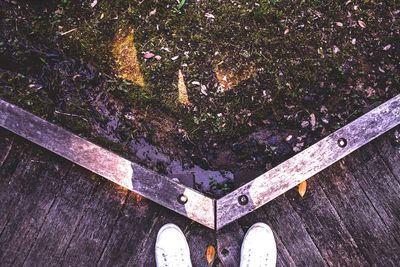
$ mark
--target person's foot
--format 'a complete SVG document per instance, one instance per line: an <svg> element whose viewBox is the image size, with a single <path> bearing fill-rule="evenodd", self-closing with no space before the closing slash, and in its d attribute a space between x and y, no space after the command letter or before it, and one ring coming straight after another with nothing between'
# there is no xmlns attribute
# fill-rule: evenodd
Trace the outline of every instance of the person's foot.
<svg viewBox="0 0 400 267"><path fill-rule="evenodd" d="M256 223L249 229L244 238L241 249L241 254L240 267L256 267L265 266L272 267L276 266L277 251L274 236L272 231L269 226L264 223Z"/></svg>
<svg viewBox="0 0 400 267"><path fill-rule="evenodd" d="M185 237L183 233L177 225L171 224L165 224L159 231L157 237L155 248L155 253L156 263L157 267L192 267L190 259L190 253L188 244Z"/></svg>

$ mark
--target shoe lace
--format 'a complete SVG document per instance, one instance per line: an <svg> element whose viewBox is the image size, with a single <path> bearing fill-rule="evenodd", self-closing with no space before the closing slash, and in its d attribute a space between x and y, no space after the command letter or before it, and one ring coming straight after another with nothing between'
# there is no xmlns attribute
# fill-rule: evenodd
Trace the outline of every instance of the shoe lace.
<svg viewBox="0 0 400 267"><path fill-rule="evenodd" d="M191 266L185 261L184 251L183 248L178 249L180 250L175 250L169 253L168 253L165 251L163 251L161 255L162 255L164 261L162 267L174 267L178 266L187 267Z"/></svg>
<svg viewBox="0 0 400 267"><path fill-rule="evenodd" d="M246 267L261 266L259 267L263 266L261 265L268 266L269 260L269 253L262 254L258 253L256 255L252 255L251 250L250 248L248 251L248 255L246 263ZM254 265L257 264L259 265Z"/></svg>

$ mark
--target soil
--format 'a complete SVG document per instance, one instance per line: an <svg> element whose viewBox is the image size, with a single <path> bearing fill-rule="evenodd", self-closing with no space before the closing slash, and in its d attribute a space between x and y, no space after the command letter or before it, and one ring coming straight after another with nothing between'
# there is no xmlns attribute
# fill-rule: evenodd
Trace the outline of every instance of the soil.
<svg viewBox="0 0 400 267"><path fill-rule="evenodd" d="M397 1L286 1L282 0L238 1L181 1L182 5L174 1L69 1L12 1L2 0L0 6L0 97L70 130L98 144L157 171L172 176L193 173L196 188L210 194L219 196L287 159L386 100L399 93L400 32L399 21L400 7Z"/></svg>

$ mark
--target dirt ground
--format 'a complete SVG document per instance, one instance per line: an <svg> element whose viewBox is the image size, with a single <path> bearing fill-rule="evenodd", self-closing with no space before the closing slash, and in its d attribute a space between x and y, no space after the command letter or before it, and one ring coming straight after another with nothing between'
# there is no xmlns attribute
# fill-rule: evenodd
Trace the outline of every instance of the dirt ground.
<svg viewBox="0 0 400 267"><path fill-rule="evenodd" d="M400 5L397 1L288 1L284 0L236 1L211 1L207 0L187 1L126 1L17 1L1 0L0 8L0 97L16 104L50 121L66 128L98 144L165 174L194 173L200 182L195 183L199 190L218 195L226 193L246 180L276 165L358 117L373 107L399 93L400 31L399 23Z"/></svg>

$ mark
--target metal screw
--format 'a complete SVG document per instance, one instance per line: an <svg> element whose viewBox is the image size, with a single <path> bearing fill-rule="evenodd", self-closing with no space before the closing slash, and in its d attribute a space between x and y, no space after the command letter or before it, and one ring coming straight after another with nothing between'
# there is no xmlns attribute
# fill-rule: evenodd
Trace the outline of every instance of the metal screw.
<svg viewBox="0 0 400 267"><path fill-rule="evenodd" d="M346 147L347 143L347 140L344 138L340 138L339 140L338 138L338 143L339 147L343 148Z"/></svg>
<svg viewBox="0 0 400 267"><path fill-rule="evenodd" d="M177 199L177 201L181 204L186 204L188 200L188 197L186 195L182 194L180 194Z"/></svg>
<svg viewBox="0 0 400 267"><path fill-rule="evenodd" d="M240 197L239 195L238 201L240 205L244 205L248 204L249 199L248 198L246 195L241 195Z"/></svg>

